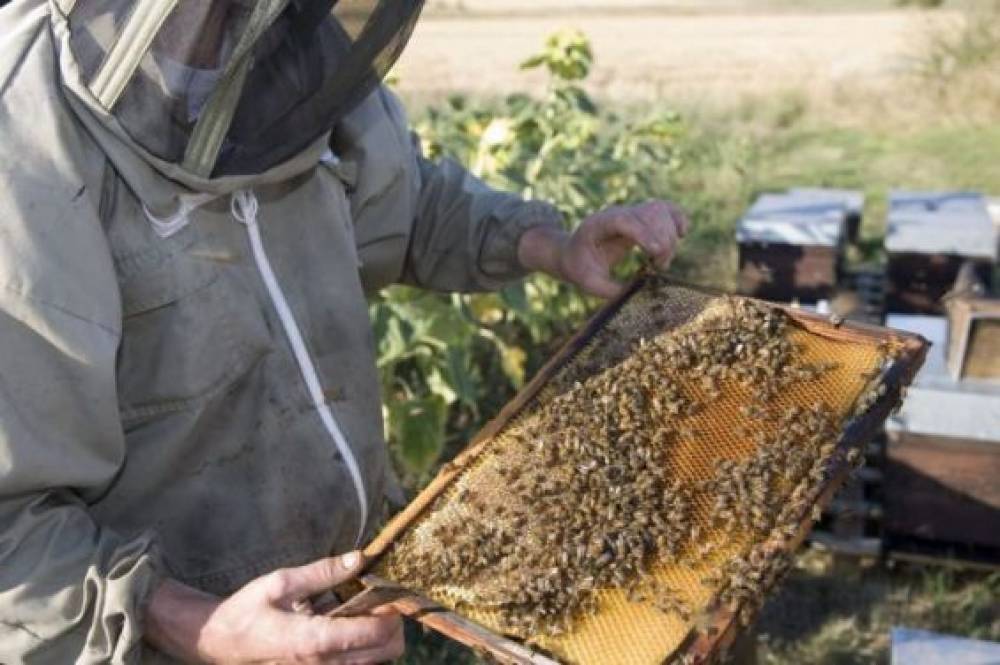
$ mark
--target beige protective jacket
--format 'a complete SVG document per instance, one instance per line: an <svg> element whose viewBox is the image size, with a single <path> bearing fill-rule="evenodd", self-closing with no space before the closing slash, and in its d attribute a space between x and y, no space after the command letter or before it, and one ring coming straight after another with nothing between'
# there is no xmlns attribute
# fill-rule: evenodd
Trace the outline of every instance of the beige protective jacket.
<svg viewBox="0 0 1000 665"><path fill-rule="evenodd" d="M0 14L0 663L145 662L160 658L142 643L144 603L164 575L216 594L229 594L259 574L353 548L363 539L380 504L386 460L373 342L365 296L397 281L437 290L484 290L522 276L515 247L526 228L559 221L553 208L489 190L454 163L430 164L413 148L400 107L385 90L374 94L331 134L295 159L261 176L202 181L145 154L89 96L66 49L63 18L47 0L18 0Z"/></svg>

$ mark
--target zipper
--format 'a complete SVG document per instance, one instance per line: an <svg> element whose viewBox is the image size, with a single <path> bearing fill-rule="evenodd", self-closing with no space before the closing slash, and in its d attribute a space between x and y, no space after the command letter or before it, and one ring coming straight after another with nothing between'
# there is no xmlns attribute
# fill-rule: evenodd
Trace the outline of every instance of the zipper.
<svg viewBox="0 0 1000 665"><path fill-rule="evenodd" d="M357 546L361 543L368 520L368 505L367 494L358 463L346 438L324 396L323 388L296 321L269 262L262 240L258 223L259 202L251 189L236 191L231 198L231 215L247 228L254 260L267 289L270 299L278 314L310 396L323 424L348 468L356 491L361 513L360 526L356 541Z"/></svg>

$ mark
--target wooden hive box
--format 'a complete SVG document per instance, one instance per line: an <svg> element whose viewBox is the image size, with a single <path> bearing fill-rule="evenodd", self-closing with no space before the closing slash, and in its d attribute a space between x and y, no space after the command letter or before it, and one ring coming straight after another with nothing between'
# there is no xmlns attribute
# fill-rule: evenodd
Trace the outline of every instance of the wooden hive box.
<svg viewBox="0 0 1000 665"><path fill-rule="evenodd" d="M970 262L974 264L978 278L985 284L992 284L998 256L997 232L983 196L973 193L893 192L890 201L885 246L888 257L888 311L903 314L941 314L945 311L941 299L952 287L963 264Z"/></svg>
<svg viewBox="0 0 1000 665"><path fill-rule="evenodd" d="M848 220L851 214L848 204L841 200L821 198L811 189L798 193L767 194L760 196L737 226L737 238L739 249L739 290L742 294L774 301L788 302L794 300L809 302L832 298L837 285L848 235Z"/></svg>
<svg viewBox="0 0 1000 665"><path fill-rule="evenodd" d="M887 422L888 446L886 454L885 496L886 530L891 540L914 544L922 542L955 545L964 548L1000 548L1000 396L1000 383L966 379L958 382L949 371L945 357L948 319L918 315L890 315L888 325L916 332L935 342L924 367L911 386L907 399L899 413Z"/></svg>

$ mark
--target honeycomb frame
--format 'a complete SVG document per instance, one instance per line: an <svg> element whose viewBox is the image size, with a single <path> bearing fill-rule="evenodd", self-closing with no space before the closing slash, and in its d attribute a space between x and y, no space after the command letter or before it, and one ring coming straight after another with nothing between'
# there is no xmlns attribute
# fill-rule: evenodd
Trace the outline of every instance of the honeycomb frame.
<svg viewBox="0 0 1000 665"><path fill-rule="evenodd" d="M490 443L536 402L559 388L560 373L570 364L580 360L599 336L612 329L627 305L638 295L660 284L708 299L725 295L666 281L658 275L644 274L634 281L623 295L603 308L478 435L463 453L443 469L437 478L405 509L392 521L366 550L374 569L380 559L483 455ZM922 362L927 344L921 338L861 324L838 322L779 305L767 304L784 312L804 333L842 341L861 342L871 345L890 342L897 348L896 358L885 367L877 379L887 389L864 413L849 420L843 430L835 453L828 466L827 480L817 489L808 506L825 505L849 473L848 451L861 445L873 436ZM529 647L491 631L466 617L444 609L429 598L414 595L393 602L400 612L476 649L484 650L501 662L523 663L556 662L536 646ZM685 636L666 659L685 662L708 662L734 639L738 631L738 608L717 608L710 618L711 630L697 630L685 626ZM774 539L765 546L775 551L792 552L807 535L811 522L807 507L800 519L800 528L794 536ZM369 584L379 584L378 578L368 577Z"/></svg>

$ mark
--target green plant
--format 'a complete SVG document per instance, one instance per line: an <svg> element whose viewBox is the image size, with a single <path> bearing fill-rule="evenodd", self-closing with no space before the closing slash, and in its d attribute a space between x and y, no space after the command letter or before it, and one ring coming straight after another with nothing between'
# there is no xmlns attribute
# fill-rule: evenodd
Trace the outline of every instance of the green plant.
<svg viewBox="0 0 1000 665"><path fill-rule="evenodd" d="M492 294L442 296L403 288L390 289L370 307L378 341L378 360L383 387L388 438L407 485L414 488L426 480L449 449L463 444L480 426L484 416L495 412L544 360L556 344L579 325L595 304L573 288L541 275ZM540 99L515 94L496 104L473 103L462 97L453 97L441 108L432 108L416 127L426 153L432 158L448 156L465 163L473 173L496 187L557 204L571 228L591 212L612 205L651 198L665 191L669 176L679 168L677 142L684 128L678 115L664 111L627 119L601 109L582 88L594 59L589 41L578 31L561 31L549 37L542 51L522 64L525 69L544 68L551 78L548 92Z"/></svg>

